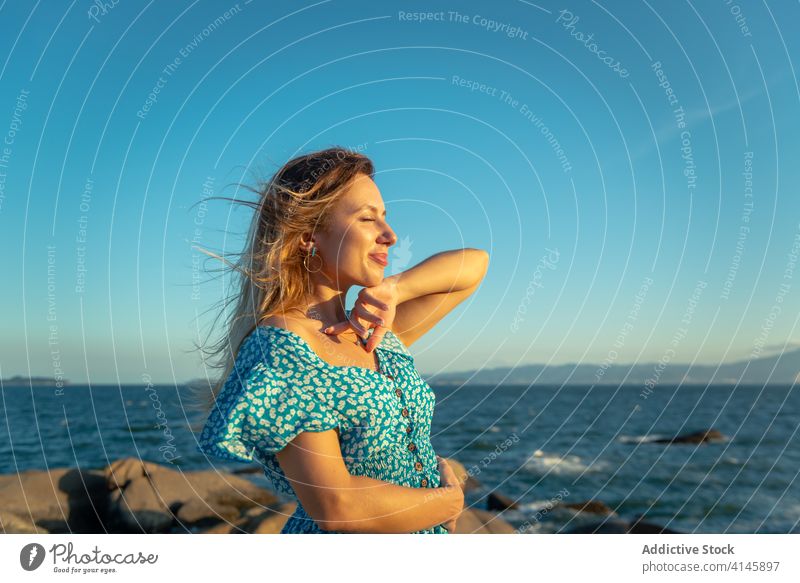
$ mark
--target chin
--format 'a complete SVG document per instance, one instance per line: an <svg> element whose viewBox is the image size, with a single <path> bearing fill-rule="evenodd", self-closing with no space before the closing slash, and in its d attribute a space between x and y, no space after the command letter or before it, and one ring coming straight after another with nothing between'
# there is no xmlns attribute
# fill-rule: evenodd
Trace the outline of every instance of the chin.
<svg viewBox="0 0 800 583"><path fill-rule="evenodd" d="M375 270L367 275L364 283L358 284L366 287L370 287L378 285L382 282L384 278L384 274L382 269L380 270Z"/></svg>

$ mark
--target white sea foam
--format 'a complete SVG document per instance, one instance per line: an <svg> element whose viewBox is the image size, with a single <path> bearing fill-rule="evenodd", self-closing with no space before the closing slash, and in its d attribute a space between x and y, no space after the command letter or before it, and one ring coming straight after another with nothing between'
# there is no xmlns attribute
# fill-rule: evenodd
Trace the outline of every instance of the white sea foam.
<svg viewBox="0 0 800 583"><path fill-rule="evenodd" d="M670 439L675 436L671 436L659 434L646 434L648 435L632 436L627 436L623 435L618 438L618 441L625 443L644 443L653 441L659 439Z"/></svg>
<svg viewBox="0 0 800 583"><path fill-rule="evenodd" d="M607 469L607 463L598 461L588 464L582 460L582 458L576 455L559 456L555 454L550 454L546 453L541 450L536 450L525 462L525 468L536 473L567 474L577 474L589 470L603 470Z"/></svg>

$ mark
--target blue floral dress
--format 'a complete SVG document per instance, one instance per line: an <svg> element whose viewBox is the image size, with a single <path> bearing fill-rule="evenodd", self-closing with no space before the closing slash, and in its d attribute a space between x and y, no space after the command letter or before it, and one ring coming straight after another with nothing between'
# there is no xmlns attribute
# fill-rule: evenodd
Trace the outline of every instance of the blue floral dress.
<svg viewBox="0 0 800 583"><path fill-rule="evenodd" d="M275 454L302 431L318 432L338 427L342 457L350 473L409 487L434 488L440 485L438 466L430 438L431 421L435 404L435 394L418 373L412 356L396 335L389 330L376 348L380 371L354 366L335 366L320 358L301 336L282 327L258 326L242 343L234 365L200 434L198 448L201 452L228 460L260 463L276 491L298 501L296 510L280 533L325 533L305 511L277 461ZM447 530L440 524L417 533L447 534Z"/></svg>

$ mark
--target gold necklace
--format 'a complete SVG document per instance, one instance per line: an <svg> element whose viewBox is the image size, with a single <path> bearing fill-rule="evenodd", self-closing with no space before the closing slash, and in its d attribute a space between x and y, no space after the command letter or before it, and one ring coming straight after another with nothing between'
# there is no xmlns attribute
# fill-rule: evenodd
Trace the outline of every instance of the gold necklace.
<svg viewBox="0 0 800 583"><path fill-rule="evenodd" d="M367 340L362 341L361 339L355 331L351 332L356 336L353 340L354 344L364 346ZM304 318L309 319L317 319L313 318L310 318L306 312L302 312L300 308L296 307L293 307L288 309L284 310L284 313L292 310L296 310L302 314ZM323 329L327 327L326 325ZM352 331L347 331L350 332Z"/></svg>

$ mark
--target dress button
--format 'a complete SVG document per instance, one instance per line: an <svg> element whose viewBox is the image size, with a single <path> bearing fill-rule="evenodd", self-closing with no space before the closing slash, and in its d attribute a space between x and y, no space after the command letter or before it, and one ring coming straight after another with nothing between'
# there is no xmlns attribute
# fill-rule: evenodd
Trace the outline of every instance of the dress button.
<svg viewBox="0 0 800 583"><path fill-rule="evenodd" d="M412 432L412 428L411 425L407 425L409 426L406 426L406 433L410 433Z"/></svg>
<svg viewBox="0 0 800 583"><path fill-rule="evenodd" d="M423 467L422 463L420 462L416 462L414 465L415 469L418 471L422 471Z"/></svg>
<svg viewBox="0 0 800 583"><path fill-rule="evenodd" d="M428 482L427 478L423 478L421 481L421 485L424 487L426 487L428 483Z"/></svg>
<svg viewBox="0 0 800 583"><path fill-rule="evenodd" d="M409 416L409 412L407 408L404 407L401 412L401 413L403 417L407 417Z"/></svg>
<svg viewBox="0 0 800 583"><path fill-rule="evenodd" d="M398 397L402 397L403 393L403 391L399 388L395 390L395 392Z"/></svg>
<svg viewBox="0 0 800 583"><path fill-rule="evenodd" d="M412 442L408 444L408 450L413 452L416 448L415 444Z"/></svg>

